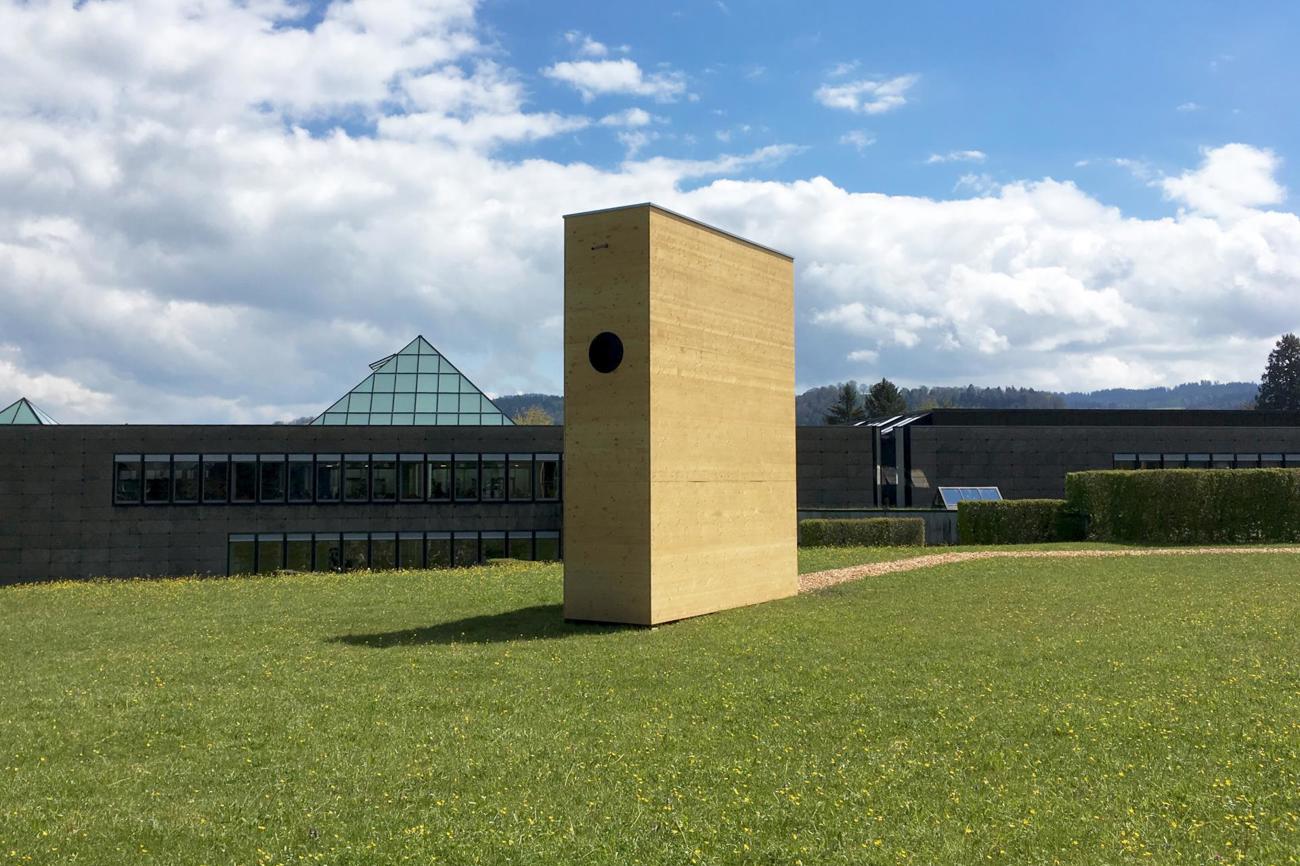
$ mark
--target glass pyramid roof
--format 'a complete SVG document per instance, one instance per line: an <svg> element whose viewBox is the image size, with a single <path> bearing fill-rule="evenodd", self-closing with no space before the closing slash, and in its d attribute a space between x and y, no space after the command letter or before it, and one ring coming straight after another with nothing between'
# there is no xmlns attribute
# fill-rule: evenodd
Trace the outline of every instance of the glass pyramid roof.
<svg viewBox="0 0 1300 866"><path fill-rule="evenodd" d="M311 423L317 425L471 425L510 426L514 423L422 336L418 336L403 349L370 365L373 372Z"/></svg>
<svg viewBox="0 0 1300 866"><path fill-rule="evenodd" d="M25 398L21 398L0 411L0 425L56 425L57 422Z"/></svg>

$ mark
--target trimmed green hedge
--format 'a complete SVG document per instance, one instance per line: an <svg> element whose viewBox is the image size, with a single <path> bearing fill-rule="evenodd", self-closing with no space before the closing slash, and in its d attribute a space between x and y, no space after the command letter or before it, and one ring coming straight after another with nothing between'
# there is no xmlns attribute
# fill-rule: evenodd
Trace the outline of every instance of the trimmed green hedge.
<svg viewBox="0 0 1300 866"><path fill-rule="evenodd" d="M963 501L958 504L958 535L961 544L1031 544L1081 539L1083 535L1082 523L1068 511L1064 500L1044 499L1023 499L995 501Z"/></svg>
<svg viewBox="0 0 1300 866"><path fill-rule="evenodd" d="M798 546L862 546L873 547L896 546L925 546L925 532L923 518L909 518L814 519L801 520L798 525Z"/></svg>
<svg viewBox="0 0 1300 866"><path fill-rule="evenodd" d="M1300 471L1283 469L1196 470L1134 470L1078 472L1066 475L1066 494L1070 509L1086 514L1088 540L1150 544L1196 544L1300 541Z"/></svg>

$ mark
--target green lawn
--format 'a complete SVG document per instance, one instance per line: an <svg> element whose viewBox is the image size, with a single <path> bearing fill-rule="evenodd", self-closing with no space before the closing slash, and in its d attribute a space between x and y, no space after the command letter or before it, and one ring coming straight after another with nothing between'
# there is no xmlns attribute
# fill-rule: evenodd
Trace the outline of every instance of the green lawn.
<svg viewBox="0 0 1300 866"><path fill-rule="evenodd" d="M0 863L155 864L632 863L1297 863L1300 850L1300 569L1289 555L976 562L896 575L651 630L570 626L560 622L560 567L513 565L449 572L11 587L0 592Z"/></svg>

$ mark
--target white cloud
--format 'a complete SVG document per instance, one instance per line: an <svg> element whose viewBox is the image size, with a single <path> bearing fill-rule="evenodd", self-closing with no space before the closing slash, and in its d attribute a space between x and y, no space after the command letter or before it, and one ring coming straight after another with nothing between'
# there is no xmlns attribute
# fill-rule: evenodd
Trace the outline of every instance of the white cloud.
<svg viewBox="0 0 1300 866"><path fill-rule="evenodd" d="M977 150L955 150L943 154L933 153L925 160L926 164L938 164L956 162L968 162L981 163L985 161L987 156L984 152Z"/></svg>
<svg viewBox="0 0 1300 866"><path fill-rule="evenodd" d="M879 358L879 352L875 350L855 350L848 353L847 360L858 363L874 364L878 362Z"/></svg>
<svg viewBox="0 0 1300 866"><path fill-rule="evenodd" d="M1176 177L1165 178L1159 183L1167 197L1197 212L1224 217L1247 214L1262 206L1281 204L1286 199L1286 190L1274 179L1281 160L1270 150L1255 148L1245 144L1233 143L1204 151L1204 161L1200 167Z"/></svg>
<svg viewBox="0 0 1300 866"><path fill-rule="evenodd" d="M663 102L673 101L685 92L685 77L680 72L670 71L646 74L635 61L624 58L616 60L582 61L566 61L558 62L542 70L542 75L569 85L578 90L584 101L591 101L598 96L615 94L648 97Z"/></svg>
<svg viewBox="0 0 1300 866"><path fill-rule="evenodd" d="M657 117L638 107L632 107L619 112L609 114L600 119L600 125L610 127L627 127L631 128L647 126L662 119Z"/></svg>
<svg viewBox="0 0 1300 866"><path fill-rule="evenodd" d="M906 102L907 91L919 80L919 76L910 74L883 80L866 79L842 84L824 84L815 91L814 95L817 101L827 107L867 114L880 114L902 107Z"/></svg>
<svg viewBox="0 0 1300 866"><path fill-rule="evenodd" d="M856 70L860 64L858 60L852 61L844 61L835 63L828 71L828 76L835 78L842 77Z"/></svg>
<svg viewBox="0 0 1300 866"><path fill-rule="evenodd" d="M1204 107L1193 101L1189 101L1181 104L1176 107L1176 111L1185 113L1199 111Z"/></svg>
<svg viewBox="0 0 1300 866"><path fill-rule="evenodd" d="M608 56L610 50L608 46L594 39L588 34L573 29L564 33L564 39L574 50L580 56L602 58Z"/></svg>
<svg viewBox="0 0 1300 866"><path fill-rule="evenodd" d="M875 143L877 139L874 135L863 130L852 130L843 134L839 139L839 143L851 146L860 152L864 152L867 148Z"/></svg>
<svg viewBox="0 0 1300 866"><path fill-rule="evenodd" d="M1199 378L1256 378L1277 333L1300 327L1293 296L1300 281L1300 219L1281 210L1276 155L1241 143L1207 150L1197 167L1160 183L1180 210L1158 219L1125 215L1070 183L1047 179L985 185L955 201L851 191L823 177L774 182L769 168L799 151L788 144L698 159L630 156L614 167L513 155L498 145L560 134L597 121L530 110L525 87L503 56L485 57L470 4L418 0L334 7L312 32L277 22L281 6L213 1L195 6L135 3L0 6L0 343L0 402L26 394L62 421L264 421L317 413L362 377L366 364L422 332L492 393L560 389L561 213L651 199L796 255L799 382L836 382L862 362L903 383L979 382L1059 387L1170 383ZM285 54L302 63L300 81L282 75ZM651 132L652 125L610 127L624 133Z"/></svg>
<svg viewBox="0 0 1300 866"><path fill-rule="evenodd" d="M967 191L978 195L985 196L995 193L1000 186L991 174L985 172L979 173L967 173L960 176L954 185L953 192Z"/></svg>

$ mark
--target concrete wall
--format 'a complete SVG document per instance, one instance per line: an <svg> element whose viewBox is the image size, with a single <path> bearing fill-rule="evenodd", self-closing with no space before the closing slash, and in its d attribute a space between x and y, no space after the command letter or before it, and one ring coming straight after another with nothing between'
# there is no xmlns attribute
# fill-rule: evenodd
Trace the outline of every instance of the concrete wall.
<svg viewBox="0 0 1300 866"><path fill-rule="evenodd" d="M609 211L565 220L565 290L564 333L566 405L564 435L568 489L564 509L564 521L570 529L565 570L565 617L572 619L645 623L650 619L650 332L649 209L640 208ZM602 331L616 333L623 345L623 361L608 374L595 371L589 360L589 345Z"/></svg>
<svg viewBox="0 0 1300 866"><path fill-rule="evenodd" d="M570 480L565 508L566 542L565 613L568 618L652 624L792 594L797 590L793 330L793 265L789 258L653 206L645 205L566 217L565 286L566 465ZM609 373L594 371L587 355L592 339L605 330L620 335L625 350L621 367Z"/></svg>
<svg viewBox="0 0 1300 866"><path fill-rule="evenodd" d="M791 259L669 213L650 210L651 457L651 622L663 622L792 595L797 591L796 439L794 394L794 271Z"/></svg>
<svg viewBox="0 0 1300 866"><path fill-rule="evenodd" d="M800 508L869 508L874 506L876 478L872 431L866 427L811 426L797 428L797 497Z"/></svg>
<svg viewBox="0 0 1300 866"><path fill-rule="evenodd" d="M560 452L563 432L559 427L340 427L308 426L64 426L0 428L0 582L100 576L118 577L185 574L225 574L228 534L254 532L561 530L561 503L488 503L113 505L112 472L115 453Z"/></svg>
<svg viewBox="0 0 1300 866"><path fill-rule="evenodd" d="M936 486L998 486L1005 498L1063 498L1065 474L1074 471L1112 468L1112 454L1119 452L1183 453L1188 452L1300 452L1300 427L1195 426L933 426L913 425L909 427L914 506L930 506Z"/></svg>

